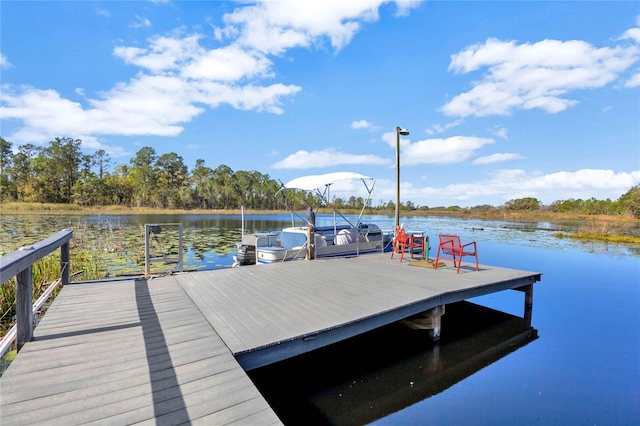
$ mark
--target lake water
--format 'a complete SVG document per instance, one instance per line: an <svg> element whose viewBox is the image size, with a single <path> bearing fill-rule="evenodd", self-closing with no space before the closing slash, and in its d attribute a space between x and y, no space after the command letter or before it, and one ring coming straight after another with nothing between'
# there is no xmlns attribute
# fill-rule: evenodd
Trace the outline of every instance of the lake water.
<svg viewBox="0 0 640 426"><path fill-rule="evenodd" d="M516 291L498 293L446 308L441 341L434 345L423 333L393 325L334 347L254 372L252 377L282 419L289 424L364 424L396 425L451 424L459 425L512 424L640 425L640 247L581 242L553 237L554 230L571 231L576 224L516 223L432 217L401 217L407 229L424 231L434 242L439 232L457 232L464 241L477 241L480 263L542 273L542 280L534 286L532 324L523 321L523 294ZM66 227L97 229L112 240L98 243L85 236L85 243L94 245L108 261L110 254L126 258L122 268L140 269L134 249L118 248L123 244L143 244L141 226L145 223L184 223L188 267L211 269L232 265L235 242L240 239L242 225L239 215L89 216L47 216L37 218L2 214L0 226L3 248ZM290 224L289 215L247 215L245 221L246 231L271 231ZM393 216L366 216L364 221L376 223L385 230L393 228ZM333 223L331 215L317 215L317 225Z"/></svg>

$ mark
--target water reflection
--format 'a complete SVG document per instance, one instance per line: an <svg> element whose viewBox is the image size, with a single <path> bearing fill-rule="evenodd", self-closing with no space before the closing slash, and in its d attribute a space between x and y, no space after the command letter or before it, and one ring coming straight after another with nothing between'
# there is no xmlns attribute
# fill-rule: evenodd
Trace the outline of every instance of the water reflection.
<svg viewBox="0 0 640 426"><path fill-rule="evenodd" d="M538 338L537 332L525 319L467 302L447 305L447 312L443 317L442 339L437 343L430 342L425 331L415 331L396 324L297 358L251 372L251 377L285 424L312 424L361 425L380 419L439 393Z"/></svg>

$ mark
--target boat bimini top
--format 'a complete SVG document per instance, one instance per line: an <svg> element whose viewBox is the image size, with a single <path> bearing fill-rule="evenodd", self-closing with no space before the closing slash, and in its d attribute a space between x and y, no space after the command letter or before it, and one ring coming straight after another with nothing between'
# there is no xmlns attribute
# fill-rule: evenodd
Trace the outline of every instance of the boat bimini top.
<svg viewBox="0 0 640 426"><path fill-rule="evenodd" d="M361 179L365 185L367 180L371 181L375 180L373 178L356 173L350 172L335 172L321 175L309 175L296 178L284 184L284 188L293 189L298 189L310 191L316 190L325 187L329 186L339 181L348 180Z"/></svg>
<svg viewBox="0 0 640 426"><path fill-rule="evenodd" d="M343 219L348 220L333 207L330 201L330 186L337 182L347 180L361 180L367 192L367 198L358 218L358 225L365 208L370 202L375 184L374 178L351 172L335 172L325 174L304 176L296 178L284 184L282 188L276 192L276 196L281 191L285 189L295 189L309 191L315 191L320 198L322 203L332 208L334 212L340 215Z"/></svg>

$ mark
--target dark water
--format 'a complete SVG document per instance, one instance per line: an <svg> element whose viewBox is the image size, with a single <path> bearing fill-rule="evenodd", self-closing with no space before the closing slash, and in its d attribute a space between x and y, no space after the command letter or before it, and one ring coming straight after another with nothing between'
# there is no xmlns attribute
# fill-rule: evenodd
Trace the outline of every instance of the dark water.
<svg viewBox="0 0 640 426"><path fill-rule="evenodd" d="M434 242L439 232L456 232L466 241L477 240L480 263L543 273L541 282L535 284L532 323L523 320L523 294L514 290L486 296L463 304L448 306L443 319L442 340L434 345L423 333L394 325L320 351L253 372L251 376L286 424L346 424L417 425L432 424L477 425L529 424L538 425L640 425L640 247L581 242L553 237L555 230L571 231L576 224L516 223L445 218L405 217L401 219L409 230L423 230ZM182 222L185 228L185 242L190 264L203 270L231 266L235 241L239 240L242 226L239 216L217 215L125 216L119 215L82 218L97 227L107 221L117 228L132 231L132 243L139 242L141 223ZM3 244L20 241L24 234L36 235L52 226L75 227L88 226L76 217L32 221L3 214L0 226ZM246 216L246 231L276 230L291 223L288 215ZM365 221L377 223L385 230L393 227L392 216L367 216ZM333 223L331 215L316 217L318 225Z"/></svg>

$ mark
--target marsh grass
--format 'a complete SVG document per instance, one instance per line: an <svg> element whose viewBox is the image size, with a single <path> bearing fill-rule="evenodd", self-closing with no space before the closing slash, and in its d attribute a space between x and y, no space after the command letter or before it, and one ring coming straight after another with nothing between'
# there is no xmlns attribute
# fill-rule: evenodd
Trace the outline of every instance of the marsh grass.
<svg viewBox="0 0 640 426"><path fill-rule="evenodd" d="M71 241L70 246L71 268L72 281L99 279L107 275L95 250L87 250L75 240L76 233ZM41 296L48 286L61 276L60 251L56 251L34 263L32 269L33 294L32 301L34 302ZM4 336L15 322L16 290L16 278L14 277L0 286L0 337ZM52 301L60 290L56 289L52 294ZM86 237L83 233L79 232L81 242ZM97 240L107 242L110 240L97 238Z"/></svg>
<svg viewBox="0 0 640 426"><path fill-rule="evenodd" d="M2 211L12 212L27 213L34 212L32 213L55 212L63 213L78 212L82 212L83 208L80 206L72 204L46 203L36 203L14 202L6 202L1 204Z"/></svg>
<svg viewBox="0 0 640 426"><path fill-rule="evenodd" d="M613 243L617 243L640 244L640 236L625 232L620 232L620 230L611 233L612 222L608 220L600 218L594 218L589 220L577 230L571 233L556 233L554 235L560 238L566 238L564 237L593 241L601 241Z"/></svg>

